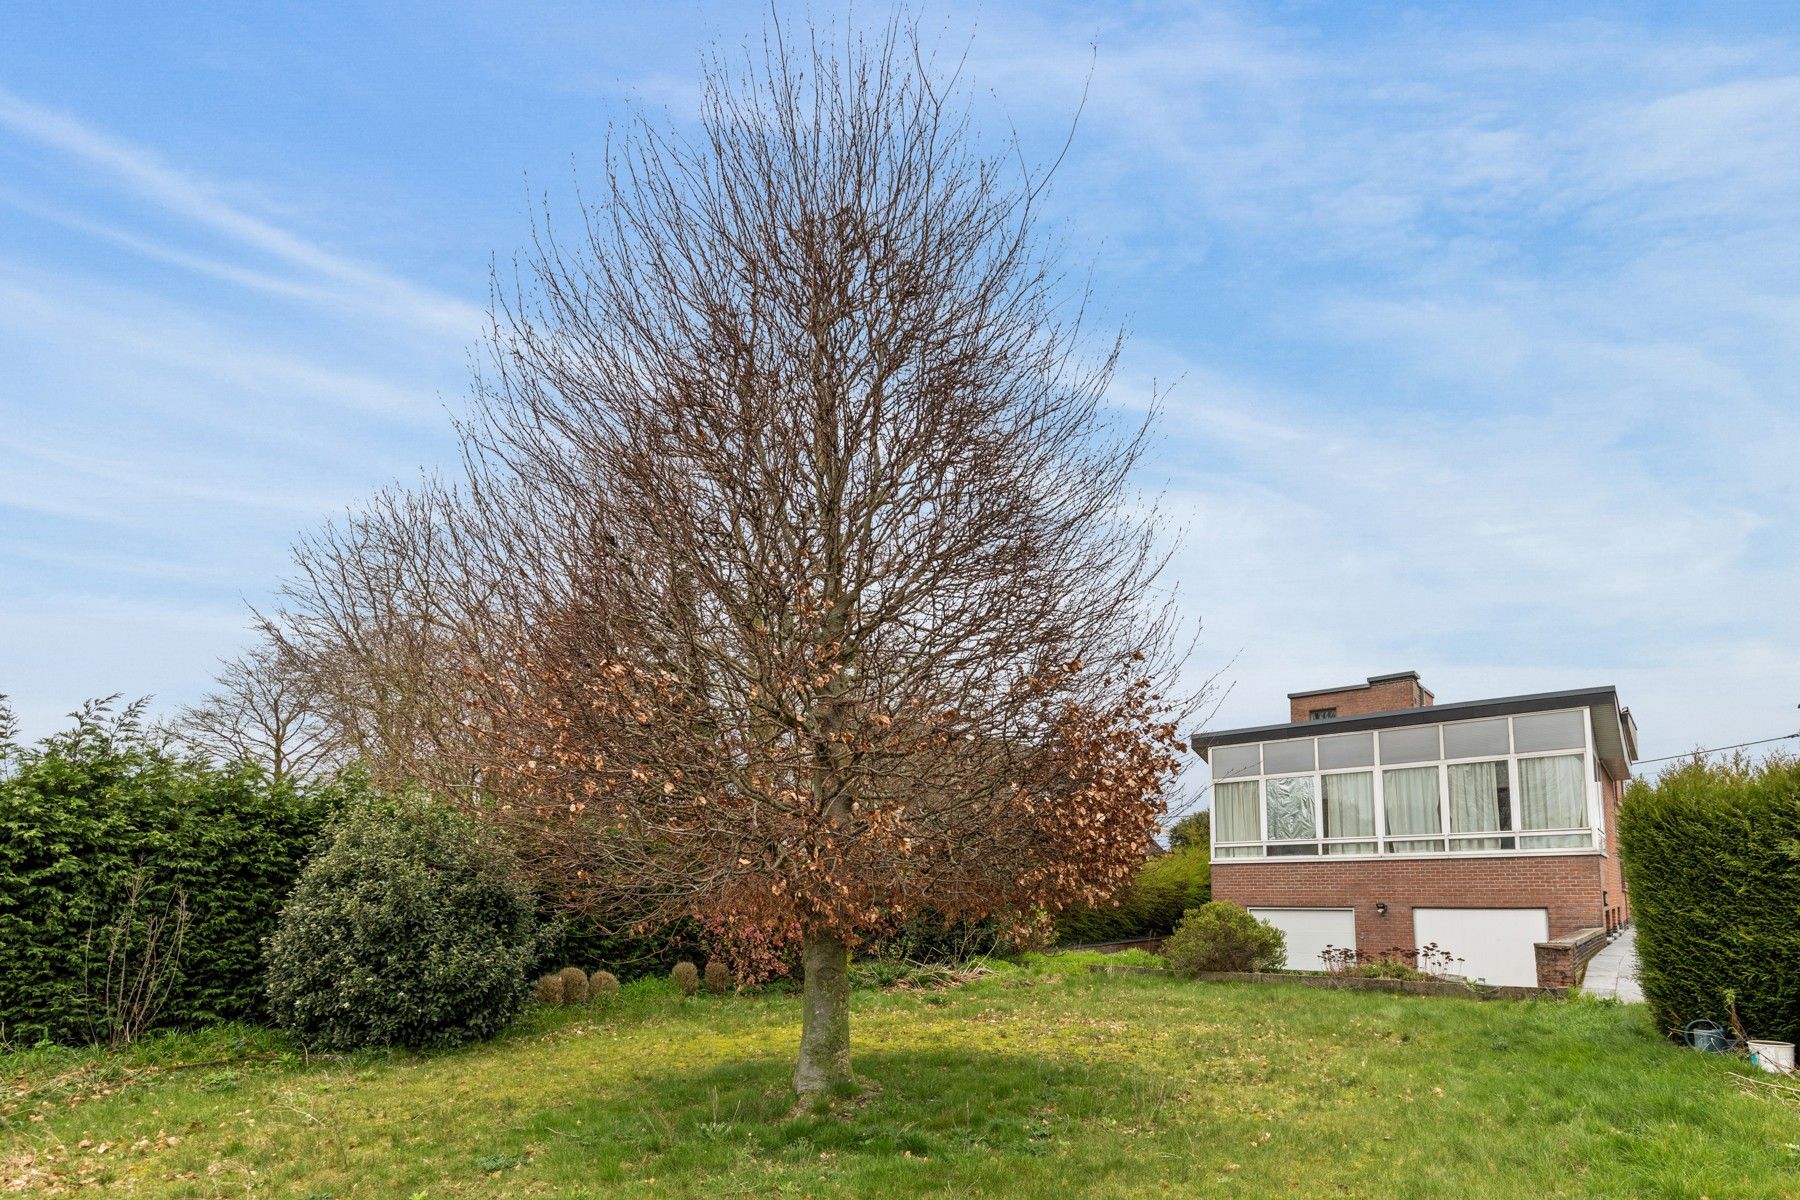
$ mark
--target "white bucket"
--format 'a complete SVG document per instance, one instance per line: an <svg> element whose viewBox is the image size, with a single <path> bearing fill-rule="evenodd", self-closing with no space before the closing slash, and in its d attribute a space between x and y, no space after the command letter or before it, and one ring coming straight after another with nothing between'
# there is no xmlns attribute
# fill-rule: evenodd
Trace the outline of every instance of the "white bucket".
<svg viewBox="0 0 1800 1200"><path fill-rule="evenodd" d="M1795 1069L1795 1043L1753 1039L1749 1039L1747 1045L1753 1061L1765 1071L1781 1074L1792 1074Z"/></svg>

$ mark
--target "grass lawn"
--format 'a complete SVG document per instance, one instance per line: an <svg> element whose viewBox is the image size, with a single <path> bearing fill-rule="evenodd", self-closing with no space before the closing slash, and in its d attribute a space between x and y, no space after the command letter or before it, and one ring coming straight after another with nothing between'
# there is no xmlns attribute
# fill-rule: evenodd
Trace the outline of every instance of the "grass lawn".
<svg viewBox="0 0 1800 1200"><path fill-rule="evenodd" d="M1071 954L943 992L855 995L855 1064L876 1090L832 1114L791 1116L787 1082L800 1014L793 997L676 997L656 985L632 987L605 1009L539 1011L498 1042L438 1055L371 1054L306 1062L272 1034L241 1029L155 1039L120 1057L51 1050L0 1056L0 1190L103 1188L110 1194L162 1197L737 1196L1165 1196L1800 1196L1800 1110L1737 1084L1748 1066L1676 1048L1655 1037L1639 1007L1596 1002L1492 1002L1092 974Z"/></svg>

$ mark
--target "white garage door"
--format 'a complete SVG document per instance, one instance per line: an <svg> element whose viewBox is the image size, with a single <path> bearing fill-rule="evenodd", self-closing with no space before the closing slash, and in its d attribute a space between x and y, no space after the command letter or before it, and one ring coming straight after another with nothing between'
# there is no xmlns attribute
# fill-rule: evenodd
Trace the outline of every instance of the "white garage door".
<svg viewBox="0 0 1800 1200"><path fill-rule="evenodd" d="M1353 909L1250 908L1252 914L1282 930L1286 936L1286 967L1295 970L1321 970L1323 965L1320 955L1328 945L1342 948L1355 947L1355 922Z"/></svg>
<svg viewBox="0 0 1800 1200"><path fill-rule="evenodd" d="M1534 944L1548 939L1547 911L1543 909L1439 909L1417 908L1413 910L1416 944L1421 947L1433 944L1465 961L1452 967L1454 972L1491 985L1536 986L1537 980Z"/></svg>

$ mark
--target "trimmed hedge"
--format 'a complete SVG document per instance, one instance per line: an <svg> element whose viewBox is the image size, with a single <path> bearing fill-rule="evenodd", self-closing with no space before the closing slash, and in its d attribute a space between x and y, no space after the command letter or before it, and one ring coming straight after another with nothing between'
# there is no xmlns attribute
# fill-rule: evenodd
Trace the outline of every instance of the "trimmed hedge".
<svg viewBox="0 0 1800 1200"><path fill-rule="evenodd" d="M1730 1022L1728 994L1745 1029L1754 1037L1800 1042L1800 760L1778 757L1756 766L1744 758L1719 764L1688 762L1666 771L1653 783L1637 781L1628 788L1619 811L1621 849L1634 919L1641 985L1657 1023L1672 1035L1693 1019Z"/></svg>
<svg viewBox="0 0 1800 1200"><path fill-rule="evenodd" d="M172 754L137 726L135 706L115 717L102 702L84 708L72 730L49 737L30 749L0 743L0 1031L12 1042L105 1040L110 1018L90 1001L89 975L103 971L105 936L133 876L142 873L145 908L161 909L179 892L189 913L177 980L156 1025L182 1027L262 1016L262 941L274 931L279 908L331 810L358 786L354 782L300 791L286 783L277 785L252 766L222 769Z"/></svg>
<svg viewBox="0 0 1800 1200"><path fill-rule="evenodd" d="M1130 887L1120 894L1118 906L1076 909L1059 915L1056 920L1057 943L1061 945L1077 945L1162 936L1172 932L1187 910L1204 905L1210 898L1210 849L1205 844L1167 853L1147 861Z"/></svg>

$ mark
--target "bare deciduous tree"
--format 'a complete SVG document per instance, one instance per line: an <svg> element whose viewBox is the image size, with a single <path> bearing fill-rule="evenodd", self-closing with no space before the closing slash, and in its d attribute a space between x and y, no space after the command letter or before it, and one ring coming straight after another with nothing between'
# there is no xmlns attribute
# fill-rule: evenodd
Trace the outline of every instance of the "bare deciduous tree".
<svg viewBox="0 0 1800 1200"><path fill-rule="evenodd" d="M348 753L365 763L378 784L422 782L441 789L465 790L479 774L467 726L480 712L472 689L505 638L562 571L559 565L534 563L533 498L496 480L481 480L478 467L470 465L479 489L453 488L429 477L415 488L387 488L343 521L300 540L295 547L297 573L283 588L276 608L261 617L261 627Z"/></svg>
<svg viewBox="0 0 1800 1200"><path fill-rule="evenodd" d="M180 710L169 729L183 746L222 762L253 762L267 770L274 781L305 777L343 761L341 744L323 717L317 699L276 648L265 643L223 663L214 689L197 704Z"/></svg>
<svg viewBox="0 0 1800 1200"><path fill-rule="evenodd" d="M806 1003L795 1089L810 1096L850 1079L847 954L858 941L928 908L950 919L1027 915L1109 897L1143 860L1175 762L1169 608L1148 590L1159 568L1155 516L1129 490L1148 423L1118 427L1104 403L1118 341L1093 356L1035 222L1044 173L1024 169L1012 144L984 154L908 23L866 39L792 38L780 24L744 63L709 63L700 135L689 140L641 120L610 154L604 194L568 236L545 218L521 285L501 293L473 416L464 424L465 483L387 495L348 525L301 546L302 569L276 622L297 652L339 657L373 721L400 712L394 739L440 738L427 757L458 764L459 798L513 833L522 855L575 909L652 921L692 917L745 942L802 941ZM418 709L384 664L430 661Z"/></svg>

